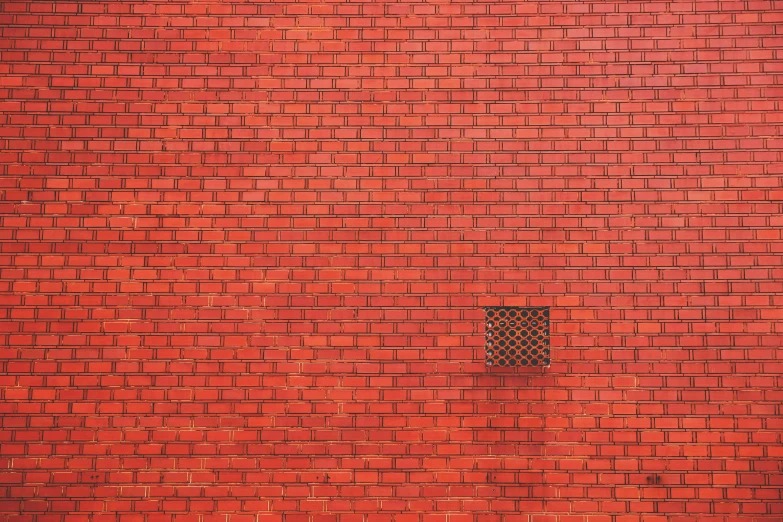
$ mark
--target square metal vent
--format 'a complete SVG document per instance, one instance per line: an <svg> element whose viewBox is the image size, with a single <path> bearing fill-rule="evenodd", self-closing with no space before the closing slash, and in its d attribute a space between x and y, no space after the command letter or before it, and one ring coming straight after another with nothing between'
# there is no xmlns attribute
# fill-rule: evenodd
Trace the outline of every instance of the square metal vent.
<svg viewBox="0 0 783 522"><path fill-rule="evenodd" d="M530 308L512 307L488 307L484 310L486 314L486 366L528 366L541 367L551 365L549 334L550 330L549 307Z"/></svg>

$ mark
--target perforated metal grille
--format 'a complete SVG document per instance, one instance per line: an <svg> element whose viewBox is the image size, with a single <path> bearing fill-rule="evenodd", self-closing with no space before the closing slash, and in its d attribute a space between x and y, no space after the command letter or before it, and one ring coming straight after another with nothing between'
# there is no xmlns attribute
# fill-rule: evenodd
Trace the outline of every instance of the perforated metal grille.
<svg viewBox="0 0 783 522"><path fill-rule="evenodd" d="M550 329L549 308L490 307L485 309L486 315L486 366L550 366L550 356L549 333Z"/></svg>

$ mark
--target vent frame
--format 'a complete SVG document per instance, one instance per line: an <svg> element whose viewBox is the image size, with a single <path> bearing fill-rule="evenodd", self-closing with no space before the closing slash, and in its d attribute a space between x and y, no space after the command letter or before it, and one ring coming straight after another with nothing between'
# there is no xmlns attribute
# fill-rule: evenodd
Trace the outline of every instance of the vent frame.
<svg viewBox="0 0 783 522"><path fill-rule="evenodd" d="M550 339L551 323L549 307L528 307L494 306L485 308L485 361L488 368L500 367L511 368L545 368L551 366L551 350Z"/></svg>

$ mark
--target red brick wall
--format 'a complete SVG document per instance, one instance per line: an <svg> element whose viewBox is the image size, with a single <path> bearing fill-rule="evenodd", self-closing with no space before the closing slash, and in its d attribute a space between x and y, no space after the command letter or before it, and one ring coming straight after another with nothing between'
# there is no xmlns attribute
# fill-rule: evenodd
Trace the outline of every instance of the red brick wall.
<svg viewBox="0 0 783 522"><path fill-rule="evenodd" d="M2 521L395 522L613 522L782 520L783 218L783 2L515 2L484 2L0 2L0 471ZM485 305L552 306L552 368L501 373L483 366L483 311Z"/></svg>

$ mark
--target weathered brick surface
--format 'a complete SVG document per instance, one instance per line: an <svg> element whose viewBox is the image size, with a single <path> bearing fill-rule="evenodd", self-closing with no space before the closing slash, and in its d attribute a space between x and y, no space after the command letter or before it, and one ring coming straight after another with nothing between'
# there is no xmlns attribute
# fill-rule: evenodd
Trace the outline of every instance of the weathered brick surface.
<svg viewBox="0 0 783 522"><path fill-rule="evenodd" d="M0 512L6 521L391 522L617 522L782 520L783 467L783 240L783 3L779 1L695 2L487 1L483 2L66 2L0 2ZM483 305L552 306L553 363L549 370L488 371L483 364Z"/></svg>

